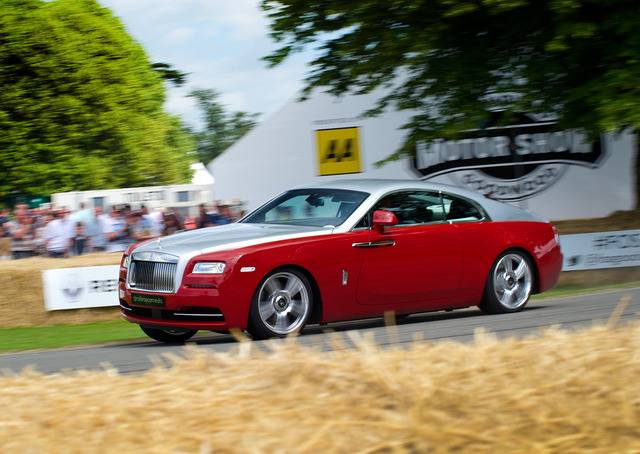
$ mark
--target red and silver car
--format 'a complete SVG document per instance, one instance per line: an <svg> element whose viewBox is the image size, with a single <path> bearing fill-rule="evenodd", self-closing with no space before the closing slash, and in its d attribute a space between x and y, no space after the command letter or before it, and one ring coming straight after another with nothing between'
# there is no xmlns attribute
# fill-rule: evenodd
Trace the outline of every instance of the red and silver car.
<svg viewBox="0 0 640 454"><path fill-rule="evenodd" d="M129 248L122 259L119 280L120 305L125 319L138 324L152 338L167 342L181 342L191 337L199 330L222 332L235 328L249 332L255 339L289 335L312 323L324 323L379 316L390 310L401 316L418 312L457 309L476 305L489 314L522 311L532 293L540 293L554 286L561 270L562 256L556 231L551 224L526 211L455 187L416 181L360 180L335 182L293 189L277 196L236 223L176 234Z"/></svg>

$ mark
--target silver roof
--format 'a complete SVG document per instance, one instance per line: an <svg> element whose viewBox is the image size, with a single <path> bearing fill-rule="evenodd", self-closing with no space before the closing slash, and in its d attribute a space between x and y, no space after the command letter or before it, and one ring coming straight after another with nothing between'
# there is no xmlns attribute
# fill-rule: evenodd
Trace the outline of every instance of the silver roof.
<svg viewBox="0 0 640 454"><path fill-rule="evenodd" d="M297 188L330 188L354 190L367 192L373 194L387 193L391 191L414 188L418 189L436 191L450 192L461 195L468 198L474 198L486 199L483 195L452 185L428 182L417 180L405 179L344 179L340 180L331 180L320 184L302 185Z"/></svg>
<svg viewBox="0 0 640 454"><path fill-rule="evenodd" d="M530 212L515 206L490 199L479 193L448 184L427 182L418 180L388 179L349 179L331 180L325 182L299 186L295 189L310 188L328 188L352 190L365 192L372 194L362 206L369 206L385 194L401 190L417 190L440 191L472 200L482 206L492 220L514 220L543 221L545 220ZM361 215L357 209L354 217Z"/></svg>

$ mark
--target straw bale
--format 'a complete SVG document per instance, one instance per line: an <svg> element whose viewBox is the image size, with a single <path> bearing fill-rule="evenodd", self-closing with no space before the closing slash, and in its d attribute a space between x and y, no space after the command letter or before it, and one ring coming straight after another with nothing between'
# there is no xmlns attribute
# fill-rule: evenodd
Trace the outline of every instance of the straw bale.
<svg viewBox="0 0 640 454"><path fill-rule="evenodd" d="M480 331L474 343L415 343L402 349L380 349L360 338L356 349L324 352L305 349L292 341L271 343L270 353L258 351L251 342L240 342L235 351L215 354L193 347L184 359L170 358L171 368L160 364L144 374L125 377L112 370L45 375L30 370L0 378L0 444L5 452L231 453L240 452L413 452L609 453L640 452L640 323L619 328L597 327L571 333L552 328L534 338L497 340Z"/></svg>
<svg viewBox="0 0 640 454"><path fill-rule="evenodd" d="M599 218L552 221L559 231L560 235L569 234L614 231L619 230L640 229L640 209L626 211L617 211L606 217Z"/></svg>
<svg viewBox="0 0 640 454"><path fill-rule="evenodd" d="M0 238L0 259L4 257L7 257L11 255L11 239L9 238Z"/></svg>
<svg viewBox="0 0 640 454"><path fill-rule="evenodd" d="M28 326L37 326L57 324L74 324L116 319L120 316L118 307L57 311L47 312L44 307L44 302L41 272L47 269L108 265L119 264L121 253L101 253L63 259L54 259L41 257L17 260L0 261L0 326L5 327Z"/></svg>

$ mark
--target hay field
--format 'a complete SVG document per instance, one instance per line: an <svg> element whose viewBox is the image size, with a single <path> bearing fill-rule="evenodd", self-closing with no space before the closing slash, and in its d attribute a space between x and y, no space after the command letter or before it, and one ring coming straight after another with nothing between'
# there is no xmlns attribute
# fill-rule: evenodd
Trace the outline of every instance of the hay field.
<svg viewBox="0 0 640 454"><path fill-rule="evenodd" d="M119 318L119 309L116 307L45 312L41 271L47 269L88 266L118 265L121 257L121 253L100 253L65 259L55 259L39 257L19 260L6 260L0 261L0 327L35 326L86 323L105 320L113 320Z"/></svg>
<svg viewBox="0 0 640 454"><path fill-rule="evenodd" d="M405 349L378 349L365 340L357 340L358 349L320 353L303 349L293 341L273 344L271 353L259 353L250 342L239 343L233 353L211 354L193 347L185 360L174 358L170 369L161 363L143 375L122 376L113 370L44 376L32 371L0 378L0 444L5 452L82 453L86 452L151 453L340 452L429 453L471 452L550 453L583 453L640 452L640 323L616 329L603 326L572 333L554 329L528 339L498 341L479 331L473 344L417 342Z"/></svg>

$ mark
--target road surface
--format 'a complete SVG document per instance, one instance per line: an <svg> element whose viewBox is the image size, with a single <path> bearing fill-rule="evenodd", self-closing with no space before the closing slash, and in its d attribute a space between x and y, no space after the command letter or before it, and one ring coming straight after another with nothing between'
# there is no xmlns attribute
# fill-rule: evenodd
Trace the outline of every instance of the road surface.
<svg viewBox="0 0 640 454"><path fill-rule="evenodd" d="M620 317L620 324L640 319L640 288L621 290L613 290L587 295L545 299L531 302L523 312L513 314L485 315L475 308L449 312L438 312L413 315L393 330L387 329L381 319L374 319L330 324L326 326L311 326L305 329L299 340L303 345L332 349L328 330L343 338L347 345L351 345L347 331L356 330L360 334L372 333L377 343L381 346L411 342L415 339L470 341L473 337L475 329L482 328L499 336L521 336L535 332L544 327L559 325L567 329L573 329L607 321L623 295L631 295L631 302ZM28 366L34 366L37 370L47 373L69 370L102 368L105 363L115 367L122 373L133 373L145 371L153 365L150 355L157 357L167 352L181 354L184 347L177 345L166 345L151 341L134 343L17 353L0 355L0 369L17 372ZM226 351L236 346L236 341L229 335L201 333L188 343L212 351ZM282 342L282 340L256 341L257 347L265 347L264 342Z"/></svg>

